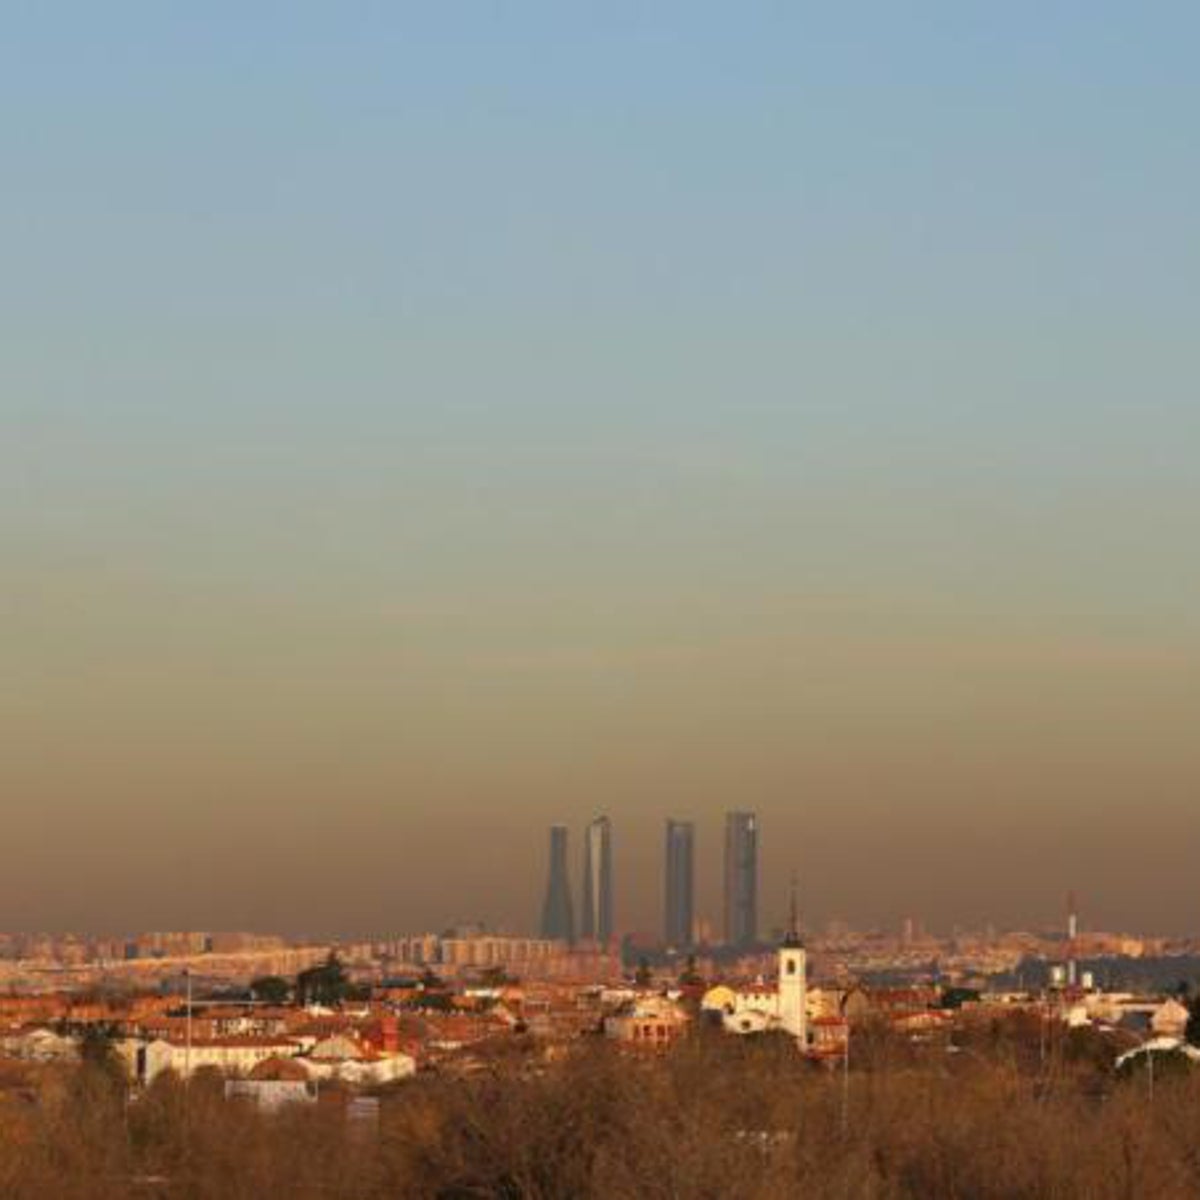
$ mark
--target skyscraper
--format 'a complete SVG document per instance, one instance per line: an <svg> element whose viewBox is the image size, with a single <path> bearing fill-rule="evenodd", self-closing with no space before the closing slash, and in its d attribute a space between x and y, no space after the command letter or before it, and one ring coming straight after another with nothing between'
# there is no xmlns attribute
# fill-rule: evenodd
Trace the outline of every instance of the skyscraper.
<svg viewBox="0 0 1200 1200"><path fill-rule="evenodd" d="M583 887L581 919L581 936L605 944L613 935L613 909L611 847L611 824L608 818L602 816L592 821L586 828L584 838Z"/></svg>
<svg viewBox="0 0 1200 1200"><path fill-rule="evenodd" d="M692 943L694 880L694 827L691 821L677 821L669 819L666 823L665 850L665 904L664 941L669 947L686 948Z"/></svg>
<svg viewBox="0 0 1200 1200"><path fill-rule="evenodd" d="M543 937L570 941L574 940L574 920L567 866L568 834L567 826L555 825L550 828L548 883L542 913L541 932Z"/></svg>
<svg viewBox="0 0 1200 1200"><path fill-rule="evenodd" d="M758 933L757 908L758 878L758 836L756 816L749 812L730 812L726 814L724 857L724 931L727 944L740 947L746 947L756 942Z"/></svg>

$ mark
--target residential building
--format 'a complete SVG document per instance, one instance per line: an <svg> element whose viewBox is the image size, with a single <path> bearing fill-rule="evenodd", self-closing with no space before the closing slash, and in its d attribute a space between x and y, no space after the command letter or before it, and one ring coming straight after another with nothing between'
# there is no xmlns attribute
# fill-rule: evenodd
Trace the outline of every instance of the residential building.
<svg viewBox="0 0 1200 1200"><path fill-rule="evenodd" d="M625 1005L615 1013L604 1018L603 1026L606 1037L634 1048L648 1050L663 1050L687 1031L690 1018L680 1005L664 997L655 995L639 997Z"/></svg>

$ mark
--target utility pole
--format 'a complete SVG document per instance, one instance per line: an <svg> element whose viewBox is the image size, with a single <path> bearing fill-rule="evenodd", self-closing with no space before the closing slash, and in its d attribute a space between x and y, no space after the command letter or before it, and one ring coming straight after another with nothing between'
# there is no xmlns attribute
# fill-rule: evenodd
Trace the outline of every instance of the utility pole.
<svg viewBox="0 0 1200 1200"><path fill-rule="evenodd" d="M192 976L190 968L185 968L184 973L186 988L185 1065L184 1073L185 1077L185 1085L190 1084L192 1049L192 998L193 994L192 987Z"/></svg>

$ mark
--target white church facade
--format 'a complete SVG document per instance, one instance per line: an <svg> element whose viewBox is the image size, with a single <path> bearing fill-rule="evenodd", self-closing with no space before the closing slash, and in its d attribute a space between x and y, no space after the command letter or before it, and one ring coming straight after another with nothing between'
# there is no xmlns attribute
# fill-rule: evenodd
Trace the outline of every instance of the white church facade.
<svg viewBox="0 0 1200 1200"><path fill-rule="evenodd" d="M802 1051L807 1050L809 1041L809 1005L806 950L793 924L778 950L777 977L774 987L763 981L737 989L721 985L712 988L703 996L701 1010L719 1016L724 1030L734 1034L743 1035L779 1030L793 1037Z"/></svg>

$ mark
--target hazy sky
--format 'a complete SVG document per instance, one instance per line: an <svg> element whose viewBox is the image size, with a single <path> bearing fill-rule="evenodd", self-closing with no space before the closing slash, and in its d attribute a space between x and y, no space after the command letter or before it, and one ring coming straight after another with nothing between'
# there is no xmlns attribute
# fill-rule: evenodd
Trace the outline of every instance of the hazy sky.
<svg viewBox="0 0 1200 1200"><path fill-rule="evenodd" d="M0 790L5 845L0 926L406 931L479 915L520 928L537 919L550 821L580 829L599 810L614 819L621 928L659 928L663 819L698 821L699 911L717 918L721 811L755 807L763 819L763 926L781 918L794 866L809 922L1055 920L1069 885L1082 894L1085 923L1197 930L1200 820L1200 142L1200 9L1194 4L159 3L9 4L0 45Z"/></svg>

